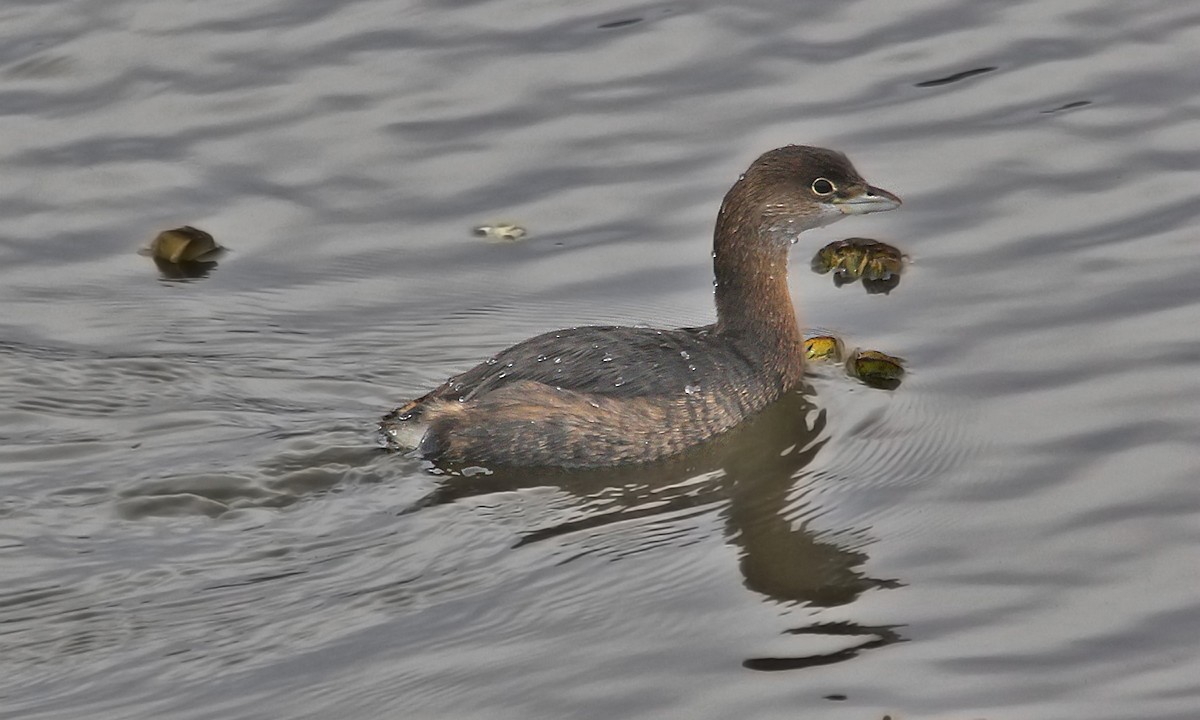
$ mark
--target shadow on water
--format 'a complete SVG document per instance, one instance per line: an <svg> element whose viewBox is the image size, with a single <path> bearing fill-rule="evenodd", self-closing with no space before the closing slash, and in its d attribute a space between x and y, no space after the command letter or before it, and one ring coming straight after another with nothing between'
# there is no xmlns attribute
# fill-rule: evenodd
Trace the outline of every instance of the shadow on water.
<svg viewBox="0 0 1200 720"><path fill-rule="evenodd" d="M633 468L574 472L506 469L490 472L467 468L448 468L440 486L405 512L411 512L464 499L534 487L554 486L578 499L583 516L523 534L515 548L557 537L656 516L687 517L719 507L726 538L739 549L739 570L745 587L775 603L826 608L848 605L868 590L901 587L899 580L869 577L861 569L868 557L862 549L850 549L793 520L806 469L828 441L826 411L811 403L811 387L784 397L760 415L718 439L673 460ZM859 644L832 652L788 657L754 657L742 662L747 669L770 671L821 666L852 659L864 651L904 641L896 626L866 626L851 622L818 622L785 630L786 635L866 638Z"/></svg>
<svg viewBox="0 0 1200 720"><path fill-rule="evenodd" d="M216 268L218 263L214 261L197 261L174 263L158 258L152 258L162 280L191 280L207 278Z"/></svg>

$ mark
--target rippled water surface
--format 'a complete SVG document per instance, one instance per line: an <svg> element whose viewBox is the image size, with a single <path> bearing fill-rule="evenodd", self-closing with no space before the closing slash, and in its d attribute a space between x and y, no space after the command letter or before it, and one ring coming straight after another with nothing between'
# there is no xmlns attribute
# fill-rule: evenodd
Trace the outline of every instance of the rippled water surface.
<svg viewBox="0 0 1200 720"><path fill-rule="evenodd" d="M506 2L57 2L7 2L0 11L0 309L0 716L19 718L897 718L1197 718L1200 679L1200 251L1200 8L1185 2L783 2L638 4ZM868 179L905 197L903 209L814 231L793 252L792 289L806 323L905 358L910 374L894 392L867 388L832 368L816 369L809 388L704 450L657 468L570 476L524 473L447 477L377 447L378 415L511 342L554 327L590 323L689 325L711 320L710 231L722 193L759 152L792 141L843 149ZM870 295L807 269L820 245L857 235L903 248L912 264L892 293ZM199 278L169 277L136 252L160 230L189 223L211 232L230 250ZM486 243L472 226L512 219L531 231L520 243Z"/></svg>

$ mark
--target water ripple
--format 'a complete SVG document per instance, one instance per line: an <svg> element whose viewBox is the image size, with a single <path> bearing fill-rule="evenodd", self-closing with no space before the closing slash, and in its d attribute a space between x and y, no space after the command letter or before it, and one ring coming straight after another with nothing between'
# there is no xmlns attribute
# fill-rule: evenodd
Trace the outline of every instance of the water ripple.
<svg viewBox="0 0 1200 720"><path fill-rule="evenodd" d="M727 5L604 2L597 6L284 1L156 5L118 1L103 4L9 3L0 37L5 174L0 180L0 546L0 698L21 718L377 717L664 717L792 716L1192 718L1196 702L1195 456L1200 426L1194 244L1198 11L1181 3L1002 4L943 1L898 9L872 0L807 6L773 0ZM555 326L612 322L691 326L712 320L708 243L719 197L756 153L792 141L843 148L865 174L904 196L904 211L858 220L852 234L887 238L914 258L904 285L883 298L792 278L811 318L906 359L911 374L894 393L867 389L830 371L747 432L672 466L586 478L528 475L449 478L378 450L371 425L381 412L510 343ZM172 280L135 252L161 230L189 223L209 231L231 250L205 277ZM519 221L531 234L517 245L481 245L469 228L500 219ZM844 236L823 229L811 248Z"/></svg>

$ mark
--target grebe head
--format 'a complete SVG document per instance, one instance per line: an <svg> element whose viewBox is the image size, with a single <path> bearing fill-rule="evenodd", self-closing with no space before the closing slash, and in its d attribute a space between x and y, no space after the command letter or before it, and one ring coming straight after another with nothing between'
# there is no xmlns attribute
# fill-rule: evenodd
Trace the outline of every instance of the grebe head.
<svg viewBox="0 0 1200 720"><path fill-rule="evenodd" d="M761 229L781 241L794 242L799 232L829 224L848 215L858 215L894 209L901 204L900 197L866 182L842 153L818 147L791 145L766 152L754 162L726 199L727 206L736 204L746 210L755 207L762 223Z"/></svg>

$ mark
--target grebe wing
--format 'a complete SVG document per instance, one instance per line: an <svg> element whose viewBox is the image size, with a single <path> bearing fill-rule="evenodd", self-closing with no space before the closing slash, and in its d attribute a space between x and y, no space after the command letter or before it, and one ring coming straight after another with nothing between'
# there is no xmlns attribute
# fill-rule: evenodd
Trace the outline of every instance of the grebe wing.
<svg viewBox="0 0 1200 720"><path fill-rule="evenodd" d="M477 366L452 378L426 398L470 400L517 381L528 380L567 390L617 397L660 396L681 393L735 364L740 370L749 364L748 360L734 354L725 346L718 347L708 341L709 327L677 330L659 330L651 328L609 326L605 327L581 327L549 332L512 346Z"/></svg>

